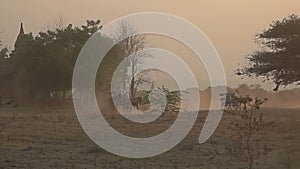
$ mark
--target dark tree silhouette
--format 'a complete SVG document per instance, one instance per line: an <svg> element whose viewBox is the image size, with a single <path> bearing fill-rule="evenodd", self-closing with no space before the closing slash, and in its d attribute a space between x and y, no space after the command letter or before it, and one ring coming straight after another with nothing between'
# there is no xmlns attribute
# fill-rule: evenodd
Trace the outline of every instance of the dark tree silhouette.
<svg viewBox="0 0 300 169"><path fill-rule="evenodd" d="M96 21L87 21L87 24L81 27L74 26L71 24L65 27L59 27L53 30L41 31L36 37L31 33L25 33L22 26L15 45L15 48L11 55L17 66L20 72L22 72L22 85L30 91L34 97L42 98L47 97L64 98L66 91L71 88L71 82L73 67L80 51L85 42L90 36L93 33L99 29L100 20Z"/></svg>
<svg viewBox="0 0 300 169"><path fill-rule="evenodd" d="M63 99L67 98L66 93L72 89L72 76L75 63L81 49L86 42L91 36L92 34L101 29L100 20L87 20L86 24L79 27L71 24L66 26L58 25L57 28L39 32L35 37L32 33L24 33L23 27L19 30L21 30L16 42L15 47L11 54L13 62L21 75L20 85L22 85L22 89L26 90L33 98L40 99L48 99L52 98ZM97 75L102 76L97 79L97 85L104 86L109 78L107 74L111 75L111 71L110 67L111 60L118 61L116 52L110 52L107 54L114 59L104 59L103 69L99 70ZM108 43L113 43L113 39L102 36L103 40ZM115 51L116 47L111 50Z"/></svg>
<svg viewBox="0 0 300 169"><path fill-rule="evenodd" d="M291 15L281 20L273 22L268 29L257 35L256 42L262 45L261 49L246 57L247 65L241 68L237 69L236 75L245 75L251 77L261 77L265 80L270 80L274 82L277 86L272 90L277 91L281 85L285 86L290 84L294 84L299 85L300 83L300 21L300 17L296 15Z"/></svg>

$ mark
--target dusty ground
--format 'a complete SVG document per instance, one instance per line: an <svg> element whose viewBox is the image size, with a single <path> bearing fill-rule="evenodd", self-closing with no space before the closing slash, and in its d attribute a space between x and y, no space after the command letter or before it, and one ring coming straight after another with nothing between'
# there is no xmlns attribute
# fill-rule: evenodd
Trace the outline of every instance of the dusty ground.
<svg viewBox="0 0 300 169"><path fill-rule="evenodd" d="M184 168L207 169L228 168L232 169L239 168L245 168L244 162L234 157L225 150L225 141L230 139L230 123L233 117L229 114L225 113L221 123L211 139L205 143L200 145L197 141L204 121L206 116L206 112L200 112L196 124L190 133L181 143L171 150L158 156L144 159L129 159L116 156L100 148L89 139L80 126L72 109L63 109L20 108L16 109L0 109L0 168L41 168L45 169L50 168L92 168L115 169L154 168L152 169L165 168L180 169ZM294 169L300 168L300 141L299 132L300 110L276 110L268 109L263 111L265 115L265 119L275 122L275 126L265 130L265 143L273 149L268 154L261 157L254 168L272 168L277 169L288 168L281 163L283 163L281 152L286 152L288 146L297 152L292 154L291 159ZM129 122L114 116L107 116L108 120L114 123L114 127L120 131L129 135L140 137L156 134L168 127L177 116L164 116L157 122L143 127Z"/></svg>

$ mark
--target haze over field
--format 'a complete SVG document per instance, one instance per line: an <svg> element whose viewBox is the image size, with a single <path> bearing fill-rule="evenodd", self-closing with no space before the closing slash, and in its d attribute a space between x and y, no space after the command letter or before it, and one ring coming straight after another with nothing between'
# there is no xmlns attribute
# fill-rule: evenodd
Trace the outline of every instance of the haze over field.
<svg viewBox="0 0 300 169"><path fill-rule="evenodd" d="M29 1L3 0L0 3L0 19L1 23L0 30L0 36L6 45L12 48L19 29L20 22L24 22L26 32L31 32L35 33L46 28L61 16L65 19L66 23L72 23L76 25L81 25L87 19L101 19L103 25L117 18L131 13L152 11L169 13L187 19L204 31L213 43L218 51L223 62L227 79L230 86L235 87L241 84L241 79L235 76L233 71L240 63L244 63L243 57L254 51L257 47L253 40L255 35L265 29L271 21L280 19L293 13L299 14L300 1L259 0L249 1L241 1L235 0L219 1L215 0L211 1L178 1L161 1L157 0L151 1L133 1L129 0L121 1L114 0L110 1L89 0L85 1L58 1L60 0L49 1L27 0ZM170 39L151 37L151 42L157 47L165 48L170 50L182 57L188 62L196 75L200 87L203 89L210 85L206 74L201 62L196 60L192 53L180 44L174 41L170 44ZM251 79L242 79L243 83L247 83L252 84L257 83L261 83L261 80ZM262 84L265 89L269 91L275 86L267 82ZM292 84L289 88L295 87Z"/></svg>
<svg viewBox="0 0 300 169"><path fill-rule="evenodd" d="M235 89L230 89L233 90L238 90L241 95L244 96L249 95L254 98L256 97L261 98L266 98L269 100L264 104L261 106L265 108L280 109L296 109L300 108L300 90L295 88L295 89L279 91L280 92L269 92L265 90L262 88L255 86L247 86L246 84L242 84L244 85L241 85ZM210 104L211 100L210 88L206 88L205 90L199 90L196 88L190 88L192 89L187 89L187 92L192 93L190 94L197 92L197 89L200 93L201 98L200 103L200 108L201 110L205 110L209 109ZM216 101L218 100L212 100L212 102Z"/></svg>
<svg viewBox="0 0 300 169"><path fill-rule="evenodd" d="M244 169L286 169L300 168L300 66L300 0L247 0L205 0L63 0L0 0L0 169L21 168L77 168L126 169L136 168L151 169L213 169L217 168ZM144 32L156 32L158 33L140 34L140 30ZM219 53L219 59L214 49Z"/></svg>

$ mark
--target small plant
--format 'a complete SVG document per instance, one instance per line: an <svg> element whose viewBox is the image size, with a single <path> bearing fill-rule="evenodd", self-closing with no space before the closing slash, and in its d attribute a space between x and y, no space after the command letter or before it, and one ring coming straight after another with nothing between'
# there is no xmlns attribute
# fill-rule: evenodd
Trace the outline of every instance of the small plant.
<svg viewBox="0 0 300 169"><path fill-rule="evenodd" d="M181 100L181 96L180 91L172 91L167 88L163 86L158 88L154 90L157 90L165 94L166 100L165 111L163 112L172 113L178 113L180 109L181 108L177 105L179 104ZM158 96L153 96L151 97L153 105L154 103L156 107L160 107L164 106L160 95L156 95ZM141 94L141 104L149 104L149 96L151 92L152 91L147 91L142 93Z"/></svg>
<svg viewBox="0 0 300 169"><path fill-rule="evenodd" d="M241 112L237 113L229 113L234 116L235 116L234 120L230 123L233 130L229 142L225 145L226 151L230 154L234 156L238 159L246 163L248 169L252 169L256 165L258 160L262 155L266 155L272 150L264 144L264 136L263 132L265 128L272 125L272 122L265 122L263 118L263 113L259 111L260 107L267 99L260 99L256 97L254 103L249 103L249 109L245 109Z"/></svg>

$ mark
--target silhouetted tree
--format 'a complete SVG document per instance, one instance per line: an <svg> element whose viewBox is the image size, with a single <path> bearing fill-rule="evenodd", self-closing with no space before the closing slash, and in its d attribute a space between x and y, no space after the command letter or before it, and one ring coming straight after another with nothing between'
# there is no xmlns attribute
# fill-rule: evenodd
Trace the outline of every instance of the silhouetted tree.
<svg viewBox="0 0 300 169"><path fill-rule="evenodd" d="M270 80L274 82L277 86L272 90L277 91L280 85L286 85L293 84L300 85L300 23L300 17L296 15L291 15L281 20L273 22L268 29L257 35L256 40L258 43L262 45L262 49L261 49L246 57L248 64L242 68L238 69L237 72L238 75L245 75L251 77L262 77L266 80Z"/></svg>
<svg viewBox="0 0 300 169"><path fill-rule="evenodd" d="M70 24L65 27L61 25L54 30L40 31L36 37L32 33L24 34L18 38L15 49L12 53L12 56L19 71L22 75L21 77L22 87L26 89L36 98L66 98L66 92L71 90L72 86L72 74L75 63L81 49L90 36L100 29L101 29L100 20L94 21L89 19L86 24L80 27ZM102 73L102 77L98 79L97 84L104 84L101 82L108 79L103 77L105 77L106 73ZM109 43L113 43L112 39L102 36ZM106 69L111 64L106 63Z"/></svg>

